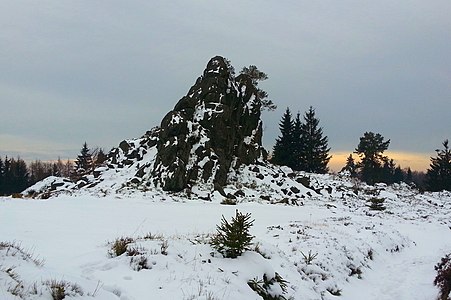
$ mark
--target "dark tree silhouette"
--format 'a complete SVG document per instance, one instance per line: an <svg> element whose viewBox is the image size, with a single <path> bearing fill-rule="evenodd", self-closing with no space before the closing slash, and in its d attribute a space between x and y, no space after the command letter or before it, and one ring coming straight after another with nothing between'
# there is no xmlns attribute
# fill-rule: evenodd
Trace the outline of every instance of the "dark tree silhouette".
<svg viewBox="0 0 451 300"><path fill-rule="evenodd" d="M348 171L351 177L356 177L357 175L357 166L353 157L351 153L348 157L347 157L345 166L341 169L341 172Z"/></svg>
<svg viewBox="0 0 451 300"><path fill-rule="evenodd" d="M443 145L444 149L440 150L441 149L436 149L437 155L436 157L431 157L431 162L430 167L427 171L426 178L426 186L428 190L433 191L437 191L446 190L451 191L451 151L448 145L448 140L444 140Z"/></svg>
<svg viewBox="0 0 451 300"><path fill-rule="evenodd" d="M378 133L376 134L372 132L365 132L363 137L360 138L360 141L354 153L358 154L360 156L361 160L358 165L359 173L361 179L369 184L373 184L380 181L382 176L382 164L389 159L387 157L382 155L385 150L387 150L391 140L384 141L384 137Z"/></svg>
<svg viewBox="0 0 451 300"><path fill-rule="evenodd" d="M323 131L321 127L319 127L319 120L315 115L315 110L311 106L304 116L304 120L300 126L301 136L300 142L301 146L299 160L299 170L316 173L328 173L328 168L327 166L331 157L329 154L330 149L328 146L328 140L327 136L323 136Z"/></svg>
<svg viewBox="0 0 451 300"><path fill-rule="evenodd" d="M279 124L279 128L281 133L279 137L276 139L276 143L273 149L273 155L271 159L271 162L278 165L283 165L293 167L295 163L295 160L293 152L293 131L294 125L291 113L289 108L287 108Z"/></svg>
<svg viewBox="0 0 451 300"><path fill-rule="evenodd" d="M254 86L257 88L257 98L260 102L261 100L262 109L266 109L271 111L276 109L277 107L273 102L272 100L268 99L268 93L258 87L258 83L267 79L268 79L268 75L265 73L259 70L258 69L255 65L250 65L249 67L245 67L241 70L240 74L244 74L250 77ZM230 65L230 61L228 64ZM229 69L230 71L230 66Z"/></svg>
<svg viewBox="0 0 451 300"><path fill-rule="evenodd" d="M93 165L93 163L91 151L88 147L86 141L83 145L79 155L78 155L76 160L75 163L75 167L72 174L72 179L77 180L78 180L83 176L88 174L92 171Z"/></svg>

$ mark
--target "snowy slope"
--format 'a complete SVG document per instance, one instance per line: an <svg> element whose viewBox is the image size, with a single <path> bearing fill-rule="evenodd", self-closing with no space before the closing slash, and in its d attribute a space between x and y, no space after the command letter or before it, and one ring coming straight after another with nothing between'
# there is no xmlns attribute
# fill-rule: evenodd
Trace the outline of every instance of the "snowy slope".
<svg viewBox="0 0 451 300"><path fill-rule="evenodd" d="M242 169L224 190L229 194L239 190L245 194L237 198L238 205L221 205L224 197L215 192L200 190L193 194L168 194L153 190L110 194L101 192L119 179L119 172L110 173L106 172L95 193L79 190L66 189L67 193L45 200L0 198L0 241L5 243L0 248L0 299L17 299L12 294L22 294L24 299L50 299L51 281L66 281L67 298L91 299L262 299L248 285L248 281L260 283L264 276L274 278L276 273L288 282L285 289L277 282L270 286L270 291L289 299L432 299L438 292L432 284L435 274L433 268L442 256L451 251L451 193L419 194L405 185L390 187L382 186L370 187L345 177L327 175L291 174L290 170L255 166ZM250 212L255 220L251 233L255 236L253 249L237 259L225 259L207 244L223 214L228 220L236 211ZM133 256L111 254L112 243L121 236L134 239L127 247L135 250ZM368 199L383 198L385 210L371 210ZM18 243L28 256L13 247L6 247L7 243ZM210 201L200 200L196 194L209 193ZM297 182L296 178L308 178L308 188ZM298 183L292 191L289 183Z"/></svg>

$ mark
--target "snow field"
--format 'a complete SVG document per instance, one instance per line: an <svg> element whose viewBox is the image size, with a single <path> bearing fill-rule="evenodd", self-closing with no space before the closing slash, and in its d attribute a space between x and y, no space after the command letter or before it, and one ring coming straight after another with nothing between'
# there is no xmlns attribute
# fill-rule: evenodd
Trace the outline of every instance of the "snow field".
<svg viewBox="0 0 451 300"><path fill-rule="evenodd" d="M309 201L303 206L272 205L252 202L231 206L221 205L217 202L189 201L182 202L164 201L155 196L152 200L137 196L109 196L102 198L87 195L58 197L47 200L26 200L0 198L0 241L17 241L25 249L31 249L34 257L45 260L41 266L18 255L11 255L11 251L0 250L0 299L17 299L10 293L16 282L7 270L12 268L22 282L27 299L51 299L50 290L45 282L52 280L69 282L78 285L83 292L83 296L74 292L71 296L80 299L262 299L247 284L250 279L260 283L264 277L273 278L276 272L287 282L286 293L278 283L270 285L270 291L289 299L429 299L438 293L432 282L435 275L433 268L440 258L451 249L450 230L446 221L449 211L415 218L411 207L396 201L395 193L385 195L390 212L369 212L365 203L361 205L348 200L348 206L323 198ZM223 214L229 221L236 208L245 213L250 212L255 221L250 233L255 236L253 250L236 259L225 259L208 245L208 237L213 233ZM112 242L121 237L130 237L134 240L128 245L128 249L137 249L137 254L116 256L110 254ZM442 200L430 197L439 207ZM401 218L403 209L408 219ZM153 238L143 238L150 233ZM36 294L29 293L33 289L37 290Z"/></svg>

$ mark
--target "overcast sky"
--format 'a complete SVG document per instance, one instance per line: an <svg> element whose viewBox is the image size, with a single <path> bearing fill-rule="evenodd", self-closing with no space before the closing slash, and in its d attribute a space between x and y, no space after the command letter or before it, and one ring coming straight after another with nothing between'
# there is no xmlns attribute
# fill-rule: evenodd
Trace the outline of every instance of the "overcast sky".
<svg viewBox="0 0 451 300"><path fill-rule="evenodd" d="M41 1L1 0L0 5L0 155L19 156L26 159L75 158L85 140L92 147L100 146L108 150L124 139L139 137L147 130L159 124L164 115L184 96L204 69L209 59L217 54L227 57L238 70L253 63L269 75L269 79L260 84L278 106L277 111L264 113L264 146L270 150L279 132L278 123L286 107L302 113L311 105L315 108L333 153L352 153L365 131L378 132L391 141L389 150L424 155L427 160L451 133L451 0L307 1L302 0L284 1L186 1L87 1Z"/></svg>

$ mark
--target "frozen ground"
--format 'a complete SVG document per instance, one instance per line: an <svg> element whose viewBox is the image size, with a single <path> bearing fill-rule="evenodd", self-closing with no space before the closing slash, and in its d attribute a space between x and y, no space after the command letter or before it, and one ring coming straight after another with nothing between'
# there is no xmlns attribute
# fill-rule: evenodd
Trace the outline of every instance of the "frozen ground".
<svg viewBox="0 0 451 300"><path fill-rule="evenodd" d="M418 195L407 189L387 189L378 194L386 199L384 211L372 211L362 199L335 195L313 197L305 200L303 206L249 202L240 203L235 206L222 205L217 201L186 200L143 196L143 194L99 197L86 194L64 195L44 200L0 198L0 244L0 281L0 299L51 299L51 281L66 282L66 298L87 299L263 299L248 286L249 281L262 285L263 276L274 278L276 273L288 282L285 288L276 282L268 287L269 292L285 297L279 299L386 299L427 300L436 298L437 291L432 283L435 276L434 266L443 255L451 251L451 194ZM229 220L237 210L251 213L255 222L251 229L258 251L249 251L235 260L223 258L210 247L208 240L223 215ZM111 242L120 237L134 238L128 247L136 250L134 256L115 256L110 254Z"/></svg>

